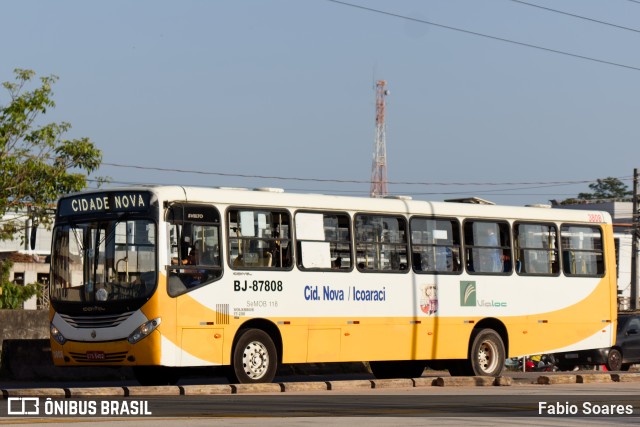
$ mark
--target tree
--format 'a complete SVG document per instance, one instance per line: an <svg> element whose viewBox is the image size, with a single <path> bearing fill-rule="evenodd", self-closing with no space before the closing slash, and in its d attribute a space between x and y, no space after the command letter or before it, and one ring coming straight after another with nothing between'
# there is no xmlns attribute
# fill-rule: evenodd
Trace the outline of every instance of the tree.
<svg viewBox="0 0 640 427"><path fill-rule="evenodd" d="M592 199L622 199L633 194L628 189L627 185L617 178L612 177L608 177L603 179L597 179L596 183L589 184L589 187L594 193L579 193L577 197L580 199L594 200Z"/></svg>
<svg viewBox="0 0 640 427"><path fill-rule="evenodd" d="M612 177L608 177L603 179L597 179L596 183L589 184L589 187L594 193L579 193L576 198L569 198L559 202L553 201L551 203L557 203L561 205L576 204L583 203L587 200L601 200L605 199L622 200L632 195L632 191L628 190L627 185L617 178Z"/></svg>
<svg viewBox="0 0 640 427"><path fill-rule="evenodd" d="M9 279L9 273L13 263L9 260L3 260L0 265L0 309L21 309L25 301L34 296L42 294L42 285L35 283L28 284L23 286L12 283Z"/></svg>
<svg viewBox="0 0 640 427"><path fill-rule="evenodd" d="M53 204L60 195L81 190L86 186L87 175L99 168L103 155L88 138L64 139L63 135L72 127L67 122L40 124L39 118L55 106L53 99L52 85L57 80L56 76L41 77L39 85L32 89L27 88L34 84L35 71L15 68L15 81L1 84L9 94L7 103L0 96L0 240L12 239L15 234L24 229L28 214L35 223L49 225L52 219L50 213ZM36 293L39 285L17 286L9 282L10 262L3 262L0 266L0 305L5 308L15 308ZM7 216L10 211L18 215Z"/></svg>
<svg viewBox="0 0 640 427"><path fill-rule="evenodd" d="M32 218L40 223L49 224L51 220L49 213L51 206L60 195L81 190L86 186L86 175L96 170L101 162L102 154L88 138L72 139L63 139L63 135L72 127L66 122L38 125L38 118L56 105L53 100L52 84L57 80L56 76L40 77L40 86L28 91L26 87L35 78L35 72L30 70L15 69L15 82L4 82L3 87L8 91L9 101L6 105L0 104L0 218L4 218L7 212L26 212L29 207ZM9 220L2 220L0 228L0 240L9 239L24 226L24 218L13 218Z"/></svg>

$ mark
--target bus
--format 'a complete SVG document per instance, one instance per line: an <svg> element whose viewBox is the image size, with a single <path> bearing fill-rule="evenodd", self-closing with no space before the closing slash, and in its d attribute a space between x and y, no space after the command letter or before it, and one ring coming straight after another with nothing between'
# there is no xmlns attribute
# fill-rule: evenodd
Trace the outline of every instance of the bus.
<svg viewBox="0 0 640 427"><path fill-rule="evenodd" d="M50 290L50 326L52 357L56 366L130 366L141 384L172 384L187 367L223 367L232 383L272 382L280 364L366 362L377 378L419 377L426 367L449 370L452 375L499 376L509 357L613 346L615 338L617 311L615 252L611 217L605 212L422 201L406 197L364 198L311 194L291 194L275 188L246 189L169 186L144 186L90 191L62 197L58 202L53 232Z"/></svg>

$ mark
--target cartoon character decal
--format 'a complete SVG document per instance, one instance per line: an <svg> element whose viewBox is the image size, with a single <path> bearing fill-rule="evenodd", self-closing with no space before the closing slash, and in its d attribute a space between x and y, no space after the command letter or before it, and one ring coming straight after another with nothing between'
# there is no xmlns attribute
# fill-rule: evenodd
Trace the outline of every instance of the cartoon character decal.
<svg viewBox="0 0 640 427"><path fill-rule="evenodd" d="M434 315L438 309L437 288L436 284L431 283L422 286L421 289L420 307L423 312L428 315Z"/></svg>

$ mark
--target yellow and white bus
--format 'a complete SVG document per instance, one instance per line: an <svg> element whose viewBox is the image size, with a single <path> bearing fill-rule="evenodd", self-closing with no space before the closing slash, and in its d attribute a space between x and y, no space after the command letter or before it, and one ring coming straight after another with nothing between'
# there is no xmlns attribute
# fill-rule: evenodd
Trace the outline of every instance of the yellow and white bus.
<svg viewBox="0 0 640 427"><path fill-rule="evenodd" d="M279 364L367 361L376 377L417 377L427 366L447 369L454 375L500 375L507 357L612 346L616 329L616 275L613 233L610 215L600 212L420 201L405 198L379 199L286 193L275 188L240 189L157 186L92 191L63 197L58 204L53 238L50 287L52 355L56 366L130 366L143 384L176 382L177 367L228 366L230 382L272 382Z"/></svg>

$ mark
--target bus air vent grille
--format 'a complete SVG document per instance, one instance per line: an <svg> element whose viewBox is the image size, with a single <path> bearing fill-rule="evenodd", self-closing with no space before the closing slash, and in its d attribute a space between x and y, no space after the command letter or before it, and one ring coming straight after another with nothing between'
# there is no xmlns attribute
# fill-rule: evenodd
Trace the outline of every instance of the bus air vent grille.
<svg viewBox="0 0 640 427"><path fill-rule="evenodd" d="M216 304L216 324L229 324L229 304Z"/></svg>
<svg viewBox="0 0 640 427"><path fill-rule="evenodd" d="M76 316L72 316L59 314L67 323L76 328L84 329L89 328L93 329L114 327L119 325L130 317L134 313L133 311L119 314L109 315Z"/></svg>

